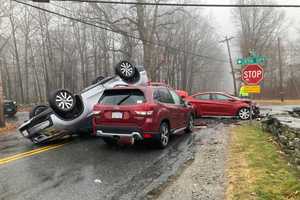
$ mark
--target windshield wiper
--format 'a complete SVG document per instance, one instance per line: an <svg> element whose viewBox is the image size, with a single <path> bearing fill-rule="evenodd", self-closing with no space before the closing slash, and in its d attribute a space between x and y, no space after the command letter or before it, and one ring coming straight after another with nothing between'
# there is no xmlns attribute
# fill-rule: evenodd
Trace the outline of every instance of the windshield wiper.
<svg viewBox="0 0 300 200"><path fill-rule="evenodd" d="M130 97L132 95L128 95L122 99L117 105L120 105Z"/></svg>

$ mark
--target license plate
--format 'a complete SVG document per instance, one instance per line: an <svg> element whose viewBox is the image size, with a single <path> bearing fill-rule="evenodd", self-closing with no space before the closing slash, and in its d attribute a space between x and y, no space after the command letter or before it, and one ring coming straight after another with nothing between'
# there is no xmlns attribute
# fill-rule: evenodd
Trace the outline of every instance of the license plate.
<svg viewBox="0 0 300 200"><path fill-rule="evenodd" d="M22 131L23 136L27 137L29 134L27 130L23 130L25 131Z"/></svg>
<svg viewBox="0 0 300 200"><path fill-rule="evenodd" d="M9 108L5 110L7 110L9 112L13 110Z"/></svg>
<svg viewBox="0 0 300 200"><path fill-rule="evenodd" d="M123 113L119 112L112 112L112 119L122 119L123 117Z"/></svg>

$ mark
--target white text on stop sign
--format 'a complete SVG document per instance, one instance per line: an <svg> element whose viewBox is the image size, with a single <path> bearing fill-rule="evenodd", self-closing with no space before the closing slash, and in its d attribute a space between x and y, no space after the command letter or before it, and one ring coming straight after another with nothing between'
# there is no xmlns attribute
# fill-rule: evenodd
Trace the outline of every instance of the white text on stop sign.
<svg viewBox="0 0 300 200"><path fill-rule="evenodd" d="M244 78L247 79L256 78L260 78L262 74L262 71L244 71Z"/></svg>

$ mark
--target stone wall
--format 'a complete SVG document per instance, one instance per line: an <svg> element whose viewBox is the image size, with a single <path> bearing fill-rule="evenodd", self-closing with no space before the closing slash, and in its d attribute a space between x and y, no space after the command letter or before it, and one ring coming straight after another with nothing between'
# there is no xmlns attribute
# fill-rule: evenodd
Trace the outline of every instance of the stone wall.
<svg viewBox="0 0 300 200"><path fill-rule="evenodd" d="M262 121L262 126L264 130L272 133L284 152L287 154L291 162L295 164L298 170L300 170L300 118L298 118L291 114L285 113L281 114L277 114L269 116L268 118Z"/></svg>

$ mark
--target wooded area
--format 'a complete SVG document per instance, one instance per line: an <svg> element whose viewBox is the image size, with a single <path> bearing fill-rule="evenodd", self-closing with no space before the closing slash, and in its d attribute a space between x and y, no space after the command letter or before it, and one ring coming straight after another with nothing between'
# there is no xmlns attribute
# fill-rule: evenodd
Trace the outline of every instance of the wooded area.
<svg viewBox="0 0 300 200"><path fill-rule="evenodd" d="M148 6L106 5L82 3L78 4L71 2L67 3L53 2L45 4L29 3L88 23L82 23L13 2L1 0L1 31L0 42L1 46L0 57L2 61L1 73L3 79L5 96L9 99L14 99L21 103L44 102L49 92L57 88L66 88L73 92L77 92L91 83L94 78L101 76L113 75L113 66L121 60L128 60L145 66L152 81L164 81L178 89L183 89L191 92L211 89L218 90L221 84L214 81L217 77L222 78L222 74L229 70L223 54L223 46L219 44L217 36L207 17L203 16L200 9Z"/></svg>
<svg viewBox="0 0 300 200"><path fill-rule="evenodd" d="M282 85L285 98L300 98L300 74L299 45L294 38L289 38L290 25L291 23L282 9L274 8L261 8L256 7L252 8L235 8L233 11L233 19L238 28L238 36L240 49L243 57L249 56L250 50L255 50L257 54L267 56L267 62L263 65L265 73L265 77L262 86L262 93L258 97L265 98L279 98L281 90L280 81L280 63L282 66ZM239 0L239 4L255 4L255 2L248 0ZM261 4L266 3L274 3L274 1L266 0L258 2Z"/></svg>

